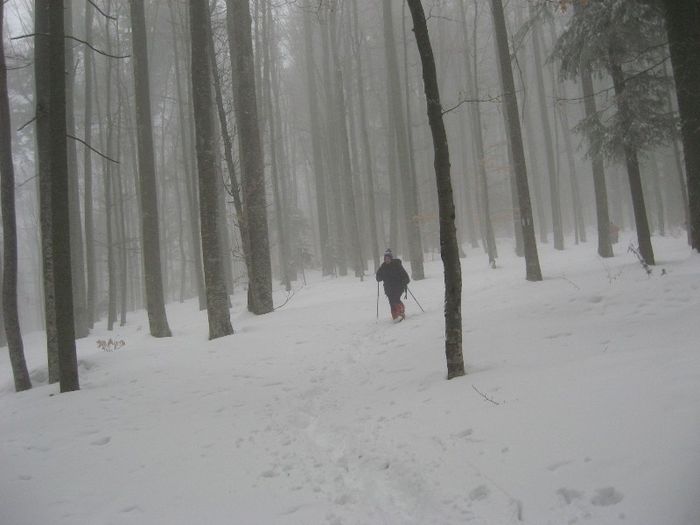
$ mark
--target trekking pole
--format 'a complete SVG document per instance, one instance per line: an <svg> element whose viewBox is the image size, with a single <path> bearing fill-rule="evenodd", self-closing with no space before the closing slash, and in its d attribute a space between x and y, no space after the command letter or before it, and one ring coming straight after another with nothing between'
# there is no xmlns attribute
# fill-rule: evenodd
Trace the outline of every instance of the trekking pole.
<svg viewBox="0 0 700 525"><path fill-rule="evenodd" d="M407 285L406 289L411 296L414 300L421 310L422 312L426 312L425 311L416 298L412 292Z"/></svg>
<svg viewBox="0 0 700 525"><path fill-rule="evenodd" d="M376 313L376 317L378 320L379 308L379 301L380 291L379 282L377 282L377 300Z"/></svg>

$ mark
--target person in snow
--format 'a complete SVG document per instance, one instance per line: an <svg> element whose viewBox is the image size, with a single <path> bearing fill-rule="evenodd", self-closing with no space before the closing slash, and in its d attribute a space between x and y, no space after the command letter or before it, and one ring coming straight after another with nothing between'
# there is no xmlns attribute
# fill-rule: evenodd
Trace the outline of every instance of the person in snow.
<svg viewBox="0 0 700 525"><path fill-rule="evenodd" d="M397 320L401 320L405 319L405 307L401 300L401 293L407 293L407 286L410 281L408 274L404 268L400 259L394 258L391 249L387 249L384 254L384 261L376 273L376 280L383 283L385 293L390 303L392 319Z"/></svg>

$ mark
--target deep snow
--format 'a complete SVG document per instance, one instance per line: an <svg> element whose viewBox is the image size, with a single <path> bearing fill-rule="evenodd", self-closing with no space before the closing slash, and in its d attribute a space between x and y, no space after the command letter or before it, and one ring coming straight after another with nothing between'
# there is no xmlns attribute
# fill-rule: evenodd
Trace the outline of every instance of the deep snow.
<svg viewBox="0 0 700 525"><path fill-rule="evenodd" d="M377 287L371 275L364 283L352 278L322 279L315 275L275 314L256 317L244 312L242 290L234 295L233 320L236 335L208 342L206 318L193 301L167 305L173 338L156 340L148 336L144 312L130 315L129 325L109 334L101 323L89 337L78 342L82 391L57 395L57 385L47 385L42 333L25 336L26 351L36 388L15 395L6 350L0 351L0 524L448 524L565 524L698 525L700 519L700 256L691 254L683 239L653 238L658 264L648 277L622 240L611 260L596 257L594 241L559 252L539 247L545 282L526 283L523 264L503 243L498 269L490 270L484 254L474 249L462 260L464 348L468 376L445 381L442 268L439 259L426 264L428 279L410 285L426 312L407 300L408 320L396 325L389 320L387 302L382 296L379 321L375 317ZM124 347L109 353L96 348L98 339L124 340ZM284 302L284 292L277 291L276 304Z"/></svg>

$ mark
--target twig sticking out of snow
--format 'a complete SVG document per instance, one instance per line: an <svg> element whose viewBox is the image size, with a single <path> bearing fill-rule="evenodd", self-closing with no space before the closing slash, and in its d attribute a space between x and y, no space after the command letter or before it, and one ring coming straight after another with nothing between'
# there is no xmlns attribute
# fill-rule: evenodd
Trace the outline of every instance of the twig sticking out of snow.
<svg viewBox="0 0 700 525"><path fill-rule="evenodd" d="M473 384L472 387L479 395L480 395L486 400L498 406L502 403L500 403L495 401L476 388Z"/></svg>

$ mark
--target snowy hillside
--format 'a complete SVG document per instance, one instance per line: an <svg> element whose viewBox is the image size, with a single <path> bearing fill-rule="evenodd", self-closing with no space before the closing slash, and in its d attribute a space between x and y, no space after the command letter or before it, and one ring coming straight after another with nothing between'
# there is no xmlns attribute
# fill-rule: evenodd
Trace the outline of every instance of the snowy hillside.
<svg viewBox="0 0 700 525"><path fill-rule="evenodd" d="M193 302L167 305L174 338L159 340L149 338L144 313L132 314L128 326L110 334L101 326L79 344L81 391L58 395L56 385L47 385L42 334L27 334L25 343L35 389L14 394L6 348L0 354L0 524L464 524L563 524L698 525L700 512L700 257L691 255L683 239L654 238L658 264L648 277L622 240L613 260L598 259L592 243L557 252L545 247L540 250L545 282L525 282L523 264L502 244L498 270L488 269L484 254L474 249L462 261L465 377L446 382L443 335L441 262L427 264L428 279L410 285L426 312L407 300L408 320L392 325L383 294L376 320L376 284L371 276L363 283L351 278L323 279L314 274L277 313L259 317L244 313L242 290L233 299L234 336L208 342L205 314ZM97 339L123 339L125 346L110 353L97 348ZM284 302L285 292L277 292L276 304Z"/></svg>

